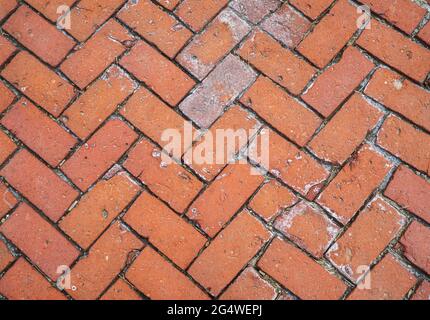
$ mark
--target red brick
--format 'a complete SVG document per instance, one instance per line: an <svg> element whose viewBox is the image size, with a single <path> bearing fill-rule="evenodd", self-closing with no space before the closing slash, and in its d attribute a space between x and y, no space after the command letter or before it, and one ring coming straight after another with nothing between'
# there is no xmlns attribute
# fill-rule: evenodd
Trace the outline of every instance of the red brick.
<svg viewBox="0 0 430 320"><path fill-rule="evenodd" d="M184 162L187 164L196 172L207 181L213 180L223 169L227 164L234 160L234 156L247 144L249 138L255 134L261 125L248 113L243 109L237 106L235 106L230 109L213 125L209 131L198 139L191 150L190 148L184 155ZM207 158L201 155L201 148L206 149L209 145L214 151L207 156ZM224 134L221 145L216 140L220 139L221 133ZM222 145L222 152L219 151Z"/></svg>
<svg viewBox="0 0 430 320"><path fill-rule="evenodd" d="M78 192L37 159L24 149L17 153L8 164L2 169L0 173L12 186L23 194L30 201L44 212L51 220L56 221L60 218L69 207L73 201L78 196Z"/></svg>
<svg viewBox="0 0 430 320"><path fill-rule="evenodd" d="M400 113L415 123L429 130L430 130L430 103L430 93L401 76L387 69L381 68L375 73L365 90L365 94L394 111Z"/></svg>
<svg viewBox="0 0 430 320"><path fill-rule="evenodd" d="M405 166L401 166L396 172L393 178L384 193L385 195L393 200L403 207L419 216L430 223L430 183L423 178L417 175Z"/></svg>
<svg viewBox="0 0 430 320"><path fill-rule="evenodd" d="M0 182L0 220L16 205L18 201L17 200L13 194L7 187L4 183Z"/></svg>
<svg viewBox="0 0 430 320"><path fill-rule="evenodd" d="M57 271L60 266L70 266L74 260L78 257L79 251L60 233L26 204L21 204L0 228L0 230L12 243L18 247L46 274L54 281L61 275Z"/></svg>
<svg viewBox="0 0 430 320"><path fill-rule="evenodd" d="M274 222L274 226L293 241L316 257L321 258L331 243L340 231L340 228L335 224L317 207L305 202L301 202L288 211L281 214Z"/></svg>
<svg viewBox="0 0 430 320"><path fill-rule="evenodd" d="M72 136L53 120L47 116L26 99L24 97L15 104L1 120L1 124L7 128L23 142L38 154L51 165L55 168L66 156L77 142L75 138Z"/></svg>
<svg viewBox="0 0 430 320"><path fill-rule="evenodd" d="M379 132L377 141L379 145L390 152L430 176L430 166L429 162L430 156L430 135L415 128L411 125L391 114L387 119Z"/></svg>
<svg viewBox="0 0 430 320"><path fill-rule="evenodd" d="M0 113L4 111L13 101L15 98L15 96L13 92L1 82L0 83Z"/></svg>
<svg viewBox="0 0 430 320"><path fill-rule="evenodd" d="M374 150L368 145L364 145L358 152L342 169L318 198L318 203L326 208L341 222L345 224L352 218L375 189L381 184L385 177L393 166L388 160Z"/></svg>
<svg viewBox="0 0 430 320"><path fill-rule="evenodd" d="M185 0L176 8L175 13L196 32L200 31L209 21L213 19L217 14L228 2L228 0L206 0L203 2L199 0Z"/></svg>
<svg viewBox="0 0 430 320"><path fill-rule="evenodd" d="M287 184L295 190L305 195L313 192L314 188L318 187L328 177L329 173L327 169L306 153L297 148L297 147L269 129L264 128L257 139L262 139L262 135L269 135L269 151L270 157L267 170ZM253 149L261 144L261 142L251 144L251 151L250 158L260 164L264 166L256 157Z"/></svg>
<svg viewBox="0 0 430 320"><path fill-rule="evenodd" d="M333 0L317 0L319 1L311 0L291 0L290 3L297 8L306 15L314 20L324 11L333 3Z"/></svg>
<svg viewBox="0 0 430 320"><path fill-rule="evenodd" d="M195 177L172 159L166 155L162 155L160 149L146 140L141 140L129 154L124 166L135 176L141 180L146 186L158 196L169 204L172 208L181 213L185 210L197 195L204 185Z"/></svg>
<svg viewBox="0 0 430 320"><path fill-rule="evenodd" d="M1 20L6 17L9 13L11 11L16 7L17 3L17 1L15 0L0 0L0 20Z"/></svg>
<svg viewBox="0 0 430 320"><path fill-rule="evenodd" d="M80 41L84 41L106 21L124 2L124 0L82 0L71 11L70 17L72 25L70 30L67 31Z"/></svg>
<svg viewBox="0 0 430 320"><path fill-rule="evenodd" d="M72 286L76 287L76 290L67 290L70 295L75 299L80 300L95 300L105 290L120 271L130 262L130 258L135 255L137 251L142 249L143 245L134 235L118 222L116 222L103 234L91 248L88 254L80 260L71 270L71 280Z"/></svg>
<svg viewBox="0 0 430 320"><path fill-rule="evenodd" d="M125 301L142 300L142 299L127 283L127 282L121 279L118 279L103 295L100 300L116 301L120 301L124 300Z"/></svg>
<svg viewBox="0 0 430 320"><path fill-rule="evenodd" d="M159 3L164 7L167 9L172 10L178 5L181 0L155 0Z"/></svg>
<svg viewBox="0 0 430 320"><path fill-rule="evenodd" d="M412 274L395 259L393 255L387 254L370 272L371 289L356 287L350 296L348 296L348 300L402 300L415 283L416 279Z"/></svg>
<svg viewBox="0 0 430 320"><path fill-rule="evenodd" d="M136 76L140 80L144 82L162 98L168 103L173 106L177 104L192 88L196 84L193 80L174 64L159 53L147 43L141 41L133 47L130 53L122 58L120 62L125 68Z"/></svg>
<svg viewBox="0 0 430 320"><path fill-rule="evenodd" d="M93 135L90 140L82 146L74 153L72 157L68 159L62 167L62 169L71 180L82 190L86 190L123 155L137 138L137 134L123 122L117 119L114 119L105 124L102 128Z"/></svg>
<svg viewBox="0 0 430 320"><path fill-rule="evenodd" d="M14 45L4 37L5 36L0 35L0 65L4 63L15 51L16 49Z"/></svg>
<svg viewBox="0 0 430 320"><path fill-rule="evenodd" d="M348 0L340 0L321 21L313 30L301 43L298 47L298 51L304 55L319 67L321 68L328 64L338 53L345 45L357 30L357 20L359 17L357 10Z"/></svg>
<svg viewBox="0 0 430 320"><path fill-rule="evenodd" d="M301 146L305 145L320 125L322 121L315 113L286 93L268 78L261 76L257 80L241 99L242 103L251 108L260 116L267 121L283 134Z"/></svg>
<svg viewBox="0 0 430 320"><path fill-rule="evenodd" d="M75 45L75 41L68 37L51 24L45 20L28 7L26 6L21 6L8 20L3 26L4 30L10 34L18 41L39 57L44 61L53 66L58 65Z"/></svg>
<svg viewBox="0 0 430 320"><path fill-rule="evenodd" d="M104 121L116 110L117 106L123 102L134 90L135 84L119 67L113 66L107 70L104 76L88 88L63 114L62 118L64 122L75 134L84 139L94 132L100 124Z"/></svg>
<svg viewBox="0 0 430 320"><path fill-rule="evenodd" d="M300 250L277 238L272 243L258 263L258 267L275 279L302 299L309 300L331 300L341 298L347 287L340 279L330 273L322 266L317 263Z"/></svg>
<svg viewBox="0 0 430 320"><path fill-rule="evenodd" d="M417 221L413 221L401 239L400 242L403 253L405 257L428 274L430 274L430 229Z"/></svg>
<svg viewBox="0 0 430 320"><path fill-rule="evenodd" d="M264 180L264 177L260 175L254 175L251 171L251 166L247 164L236 163L227 166L216 179L191 206L187 214L189 218L196 221L209 236L214 237L221 229L242 206L250 197Z"/></svg>
<svg viewBox="0 0 430 320"><path fill-rule="evenodd" d="M146 247L129 269L126 274L127 279L148 297L154 300L207 300L208 296L200 289L186 276L165 260L155 251L151 247Z"/></svg>
<svg viewBox="0 0 430 320"><path fill-rule="evenodd" d="M6 274L0 280L0 292L6 297L11 300L66 300L66 297L63 295L56 289L39 273L23 258L20 258Z"/></svg>
<svg viewBox="0 0 430 320"><path fill-rule="evenodd" d="M60 228L79 244L82 248L87 249L134 198L140 189L125 173L120 173L109 179L101 181L92 189L82 197L77 205L59 224Z"/></svg>
<svg viewBox="0 0 430 320"><path fill-rule="evenodd" d="M151 139L163 147L170 142L163 139L163 133L167 130L175 130L180 133L180 137L184 137L184 124L186 120L173 110L157 97L144 87L141 87L127 102L120 112L129 121Z"/></svg>
<svg viewBox="0 0 430 320"><path fill-rule="evenodd" d="M17 147L10 137L6 135L7 134L0 130L0 164L1 164L15 151Z"/></svg>
<svg viewBox="0 0 430 320"><path fill-rule="evenodd" d="M261 23L261 28L266 31L286 46L290 48L295 48L301 41L311 26L309 20L301 15L290 6L284 3L281 7Z"/></svg>
<svg viewBox="0 0 430 320"><path fill-rule="evenodd" d="M418 37L424 41L428 44L430 44L430 23L427 23L421 30L418 35Z"/></svg>
<svg viewBox="0 0 430 320"><path fill-rule="evenodd" d="M424 281L417 289L411 300L430 300L430 282L428 281Z"/></svg>
<svg viewBox="0 0 430 320"><path fill-rule="evenodd" d="M5 243L1 240L0 241L0 272L2 272L13 260L14 262L14 257L9 250ZM1 289L0 291L1 293Z"/></svg>
<svg viewBox="0 0 430 320"><path fill-rule="evenodd" d="M250 202L249 207L254 211L261 216L267 221L271 220L274 217L284 210L291 206L297 202L297 197L287 188L283 186L275 180L271 180L271 181L263 186L253 198Z"/></svg>
<svg viewBox="0 0 430 320"><path fill-rule="evenodd" d="M336 164L343 164L361 143L369 132L375 127L383 115L381 111L377 109L367 102L361 95L356 93L350 98L342 108L312 140L309 144L310 148L317 157Z"/></svg>
<svg viewBox="0 0 430 320"><path fill-rule="evenodd" d="M178 62L200 80L206 77L219 61L232 49L237 45L250 30L250 26L244 21L233 11L229 8L222 11L201 34L197 35L181 52L177 58Z"/></svg>
<svg viewBox="0 0 430 320"><path fill-rule="evenodd" d="M363 81L373 68L374 64L366 58L355 48L349 47L344 53L340 61L329 68L321 75L317 79L310 89L302 96L304 100L312 106L323 115L327 117L335 111L339 106L351 93Z"/></svg>
<svg viewBox="0 0 430 320"><path fill-rule="evenodd" d="M57 22L58 18L62 15L58 13L57 12L59 6L65 5L69 7L70 7L78 0L27 0L26 2L36 9L36 10L40 12L49 19L54 22Z"/></svg>
<svg viewBox="0 0 430 320"><path fill-rule="evenodd" d="M142 0L138 1L129 1L127 5L126 4L117 16L126 24L148 41L155 44L158 48L171 58L175 56L185 44L192 35L192 32L188 30L185 26L174 17L165 12L158 6L149 0Z"/></svg>
<svg viewBox="0 0 430 320"><path fill-rule="evenodd" d="M266 34L260 31L255 31L248 39L239 51L242 58L246 60L260 70L274 81L287 89L294 94L299 94L311 79L316 70L310 64L294 55L292 52L284 48L275 40Z"/></svg>
<svg viewBox="0 0 430 320"><path fill-rule="evenodd" d="M267 281L263 280L257 272L253 268L249 267L243 271L240 275L224 293L220 297L221 300L273 300L277 295L275 290Z"/></svg>
<svg viewBox="0 0 430 320"><path fill-rule="evenodd" d="M56 117L62 112L69 101L73 98L75 94L73 86L71 85L28 53L24 52L20 52L4 70L1 75L5 78L28 97L34 101Z"/></svg>
<svg viewBox="0 0 430 320"><path fill-rule="evenodd" d="M359 281L363 274L361 268L370 266L381 253L397 235L407 220L402 216L390 205L379 197L373 200L358 216L356 220L328 251L327 256L334 265L347 276L355 282Z"/></svg>
<svg viewBox="0 0 430 320"><path fill-rule="evenodd" d="M136 201L124 217L124 221L130 225L135 230L181 268L185 269L197 255L206 242L206 238L201 235L193 226L184 220L155 197L145 192Z"/></svg>
<svg viewBox="0 0 430 320"><path fill-rule="evenodd" d="M230 7L234 9L238 12L248 20L254 24L258 24L264 17L275 10L279 7L280 1L278 0L234 0L229 3Z"/></svg>
<svg viewBox="0 0 430 320"><path fill-rule="evenodd" d="M82 89L91 83L95 79L127 49L127 45L132 41L132 37L124 27L114 20L109 20L98 33L83 45L81 46L61 64L61 69L76 85Z"/></svg>
<svg viewBox="0 0 430 320"><path fill-rule="evenodd" d="M422 7L410 0L399 0L394 2L390 0L363 0L362 3L369 6L371 10L384 17L388 21L392 23L410 35L419 24L424 17L427 11Z"/></svg>
<svg viewBox="0 0 430 320"><path fill-rule="evenodd" d="M258 251L261 247L269 238L270 234L263 226L260 222L250 215L247 211L242 211L232 222L227 228L223 230L215 240L211 244L195 261L192 265L189 270L190 275L210 291L213 295L218 295L225 286L233 280L243 267Z"/></svg>
<svg viewBox="0 0 430 320"><path fill-rule="evenodd" d="M399 70L417 81L422 82L424 81L430 69L430 51L421 46L409 39L405 37L400 33L381 23L375 20L371 20L371 29L365 30L357 41L357 44L386 63Z"/></svg>
<svg viewBox="0 0 430 320"><path fill-rule="evenodd" d="M248 87L254 80L256 76L253 70L236 56L228 55L214 70L179 106L180 110L201 127L208 128L222 113L225 107L234 101L244 89Z"/></svg>

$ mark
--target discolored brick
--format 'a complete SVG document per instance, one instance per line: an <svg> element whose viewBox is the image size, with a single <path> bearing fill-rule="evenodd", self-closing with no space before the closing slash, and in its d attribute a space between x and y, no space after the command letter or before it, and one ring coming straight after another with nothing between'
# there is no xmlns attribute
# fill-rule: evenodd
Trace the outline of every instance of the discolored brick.
<svg viewBox="0 0 430 320"><path fill-rule="evenodd" d="M278 0L234 0L229 2L229 6L234 9L238 12L248 20L254 24L258 24L264 17L278 8L281 2Z"/></svg>

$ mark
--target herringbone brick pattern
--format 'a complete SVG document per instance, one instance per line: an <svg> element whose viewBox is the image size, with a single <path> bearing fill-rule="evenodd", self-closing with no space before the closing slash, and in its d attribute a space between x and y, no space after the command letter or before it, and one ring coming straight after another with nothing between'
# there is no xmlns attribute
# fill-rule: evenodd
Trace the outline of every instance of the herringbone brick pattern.
<svg viewBox="0 0 430 320"><path fill-rule="evenodd" d="M430 7L426 0L288 0L0 0L0 297L10 299L430 299L430 259ZM167 129L183 130L184 121L192 121L195 129L259 129L257 138L270 134L270 160L265 175L250 175L250 168L259 166L258 159L249 156L247 165L234 163L207 166L187 161L187 151L172 164L166 165L159 158L165 143L161 134ZM56 27L59 5L69 5L71 27L63 30ZM370 5L371 19L369 27L357 25L361 5ZM71 287L61 287L56 281L62 278L61 265L70 268ZM249 147L248 141L236 146L237 154ZM370 267L370 284L365 273Z"/></svg>

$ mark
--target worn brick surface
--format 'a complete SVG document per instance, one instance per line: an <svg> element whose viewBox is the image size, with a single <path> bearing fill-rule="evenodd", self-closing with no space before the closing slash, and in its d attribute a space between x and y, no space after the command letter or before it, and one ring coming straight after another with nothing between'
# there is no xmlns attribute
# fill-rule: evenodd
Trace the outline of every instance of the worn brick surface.
<svg viewBox="0 0 430 320"><path fill-rule="evenodd" d="M0 0L0 298L34 300L63 299L140 300L260 299L265 300L326 299L429 299L430 188L430 49L429 1L403 0L139 0ZM66 265L71 267L71 288L61 292L55 283ZM370 24L365 25L361 4L370 6ZM369 266L372 288L365 289Z"/></svg>

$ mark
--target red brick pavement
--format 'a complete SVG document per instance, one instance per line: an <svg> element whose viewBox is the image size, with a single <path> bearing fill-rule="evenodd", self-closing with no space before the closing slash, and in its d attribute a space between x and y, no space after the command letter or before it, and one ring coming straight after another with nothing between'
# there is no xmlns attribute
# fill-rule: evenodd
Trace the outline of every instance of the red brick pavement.
<svg viewBox="0 0 430 320"><path fill-rule="evenodd" d="M0 0L0 299L361 299L430 299L430 1L418 0L230 0ZM269 134L270 161L265 164L250 154L244 163L194 163L188 147L212 144L210 137L220 129L253 129L259 139ZM161 135L168 129L176 129L185 137L184 121L192 121L194 129L210 129L200 137L192 136L179 154L170 154L172 163L165 164L160 156L167 144ZM70 6L70 28L61 29L57 25L59 5ZM242 140L226 158L230 161L252 145ZM359 25L363 20L362 4L371 9L370 25ZM250 174L258 166L261 175Z"/></svg>

